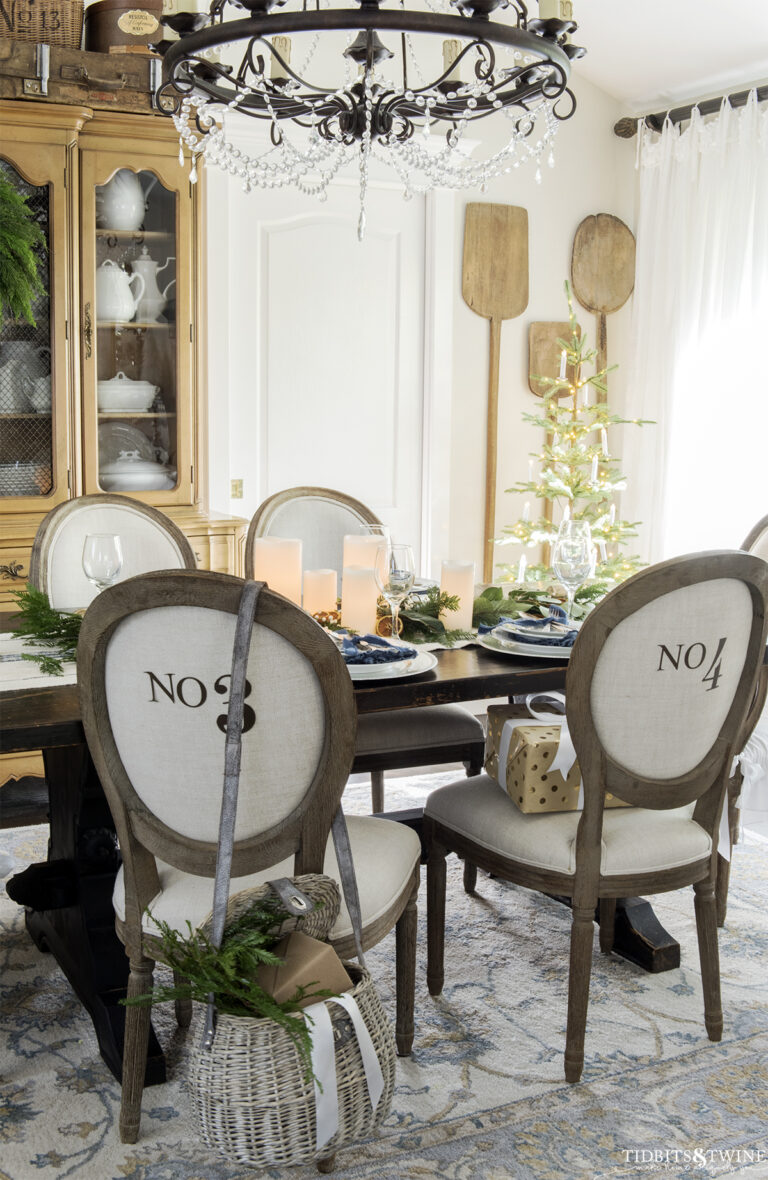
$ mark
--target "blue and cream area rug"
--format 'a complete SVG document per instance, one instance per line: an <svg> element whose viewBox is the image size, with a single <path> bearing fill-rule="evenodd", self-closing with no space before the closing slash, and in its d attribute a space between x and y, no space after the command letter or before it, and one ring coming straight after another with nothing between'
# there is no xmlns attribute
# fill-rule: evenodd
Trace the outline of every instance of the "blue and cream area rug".
<svg viewBox="0 0 768 1180"><path fill-rule="evenodd" d="M439 1000L428 997L421 926L414 1056L400 1061L393 1109L378 1137L337 1155L338 1180L548 1180L654 1177L768 1176L768 844L753 838L736 848L726 927L720 933L725 1029L721 1044L711 1045L705 1033L691 890L659 896L653 904L662 923L682 944L682 968L654 976L595 949L583 1082L569 1087L563 1076L570 912L553 900L480 876L476 898L463 894L460 865L450 860L445 992ZM0 1180L230 1180L235 1177L304 1180L318 1175L313 1167L262 1172L225 1162L204 1148L190 1129L184 1082L184 1034L177 1030L170 1011L154 1018L168 1055L170 1082L144 1092L141 1141L123 1147L116 1132L120 1090L98 1054L90 1022L52 958L38 952L25 933L21 912L0 890ZM26 828L4 833L2 843L19 865L44 856L45 829ZM430 788L456 776L387 780L388 807L415 806ZM394 934L367 957L386 1004L394 1009ZM368 786L349 787L344 801L349 810L368 810Z"/></svg>

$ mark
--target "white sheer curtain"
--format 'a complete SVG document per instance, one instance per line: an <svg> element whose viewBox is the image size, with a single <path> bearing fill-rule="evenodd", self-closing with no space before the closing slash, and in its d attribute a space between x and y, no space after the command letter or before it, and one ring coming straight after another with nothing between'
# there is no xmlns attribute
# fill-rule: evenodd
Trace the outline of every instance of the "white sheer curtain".
<svg viewBox="0 0 768 1180"><path fill-rule="evenodd" d="M657 425L626 429L624 466L628 481L622 516L643 522L638 549L648 561L701 549L737 546L757 519L768 511L768 104L758 104L754 91L745 107L733 110L726 102L717 116L706 121L695 111L686 131L667 124L660 136L643 127L638 152L640 178L636 275L627 416L654 419Z"/></svg>

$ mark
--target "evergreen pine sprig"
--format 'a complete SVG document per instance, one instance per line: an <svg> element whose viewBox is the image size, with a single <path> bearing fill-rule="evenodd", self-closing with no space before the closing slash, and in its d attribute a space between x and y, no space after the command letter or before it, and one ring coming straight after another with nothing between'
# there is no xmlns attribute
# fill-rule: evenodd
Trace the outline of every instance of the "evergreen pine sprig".
<svg viewBox="0 0 768 1180"><path fill-rule="evenodd" d="M280 929L284 920L291 917L278 900L266 896L225 927L220 949L215 947L204 929L194 929L187 921L188 933L184 935L160 919L152 917L159 933L156 937L162 946L162 959L182 980L178 983L157 985L152 992L121 1000L124 1005L146 1006L168 1000L190 1000L205 1004L212 994L218 1012L232 1015L271 1019L284 1029L296 1046L304 1066L306 1081L312 1081L311 1052L311 1034L304 1018L295 1018L306 998L321 1000L332 994L328 989L310 990L313 985L300 986L289 1000L279 1003L255 981L259 967L279 965L284 961L273 951L281 936Z"/></svg>
<svg viewBox="0 0 768 1180"><path fill-rule="evenodd" d="M472 632L448 628L439 615L459 610L459 596L450 596L440 590L438 586L431 586L425 593L411 594L404 600L400 612L402 627L400 638L405 641L414 643L437 642L449 647L459 640L473 638ZM382 598L379 603L378 617L389 617L391 612L389 607Z"/></svg>
<svg viewBox="0 0 768 1180"><path fill-rule="evenodd" d="M626 487L626 481L607 446L607 429L619 425L647 425L648 420L624 418L612 412L606 402L589 402L589 389L603 395L606 391L606 376L616 365L586 376L585 367L594 364L597 354L578 327L569 284L565 283L571 338L557 342L565 353L567 377L537 377L543 391L541 412L523 414L524 421L547 432L546 443L530 457L541 462L540 478L517 483L507 492L526 494L540 501L554 501L574 519L587 520L599 551L596 578L611 583L621 581L641 566L640 558L621 551L636 534L638 522L617 519L613 496ZM542 515L534 520L528 514L511 526L505 526L500 544L538 545L554 542L559 525ZM515 580L517 568L514 564L500 565L503 580ZM527 576L546 578L549 572L546 566L528 566Z"/></svg>
<svg viewBox="0 0 768 1180"><path fill-rule="evenodd" d="M51 652L24 652L21 659L36 662L46 675L63 675L63 661L70 661L75 659L82 618L80 614L65 613L52 608L46 595L28 583L24 591L17 591L12 594L19 606L19 612L13 616L16 634L25 637L25 644L48 648Z"/></svg>
<svg viewBox="0 0 768 1180"><path fill-rule="evenodd" d="M37 295L45 292L39 273L38 253L46 249L45 237L28 206L28 198L20 193L4 173L0 170L0 329L6 313L13 319L22 319L35 327L35 322L32 312L32 300Z"/></svg>

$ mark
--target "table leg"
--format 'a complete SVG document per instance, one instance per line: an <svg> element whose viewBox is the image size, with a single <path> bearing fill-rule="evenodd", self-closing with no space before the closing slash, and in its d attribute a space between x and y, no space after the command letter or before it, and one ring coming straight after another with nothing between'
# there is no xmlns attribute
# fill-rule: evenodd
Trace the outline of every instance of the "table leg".
<svg viewBox="0 0 768 1180"><path fill-rule="evenodd" d="M111 899L115 875L120 862L111 815L86 745L55 748L43 753L50 794L50 837L47 863L31 866L8 881L8 895L27 908L26 927L38 947L53 954L92 1019L102 1058L117 1079L121 1079L125 1009L118 1001L125 996L129 963L115 930ZM154 1033L151 1029L145 1086L166 1081L164 1056Z"/></svg>

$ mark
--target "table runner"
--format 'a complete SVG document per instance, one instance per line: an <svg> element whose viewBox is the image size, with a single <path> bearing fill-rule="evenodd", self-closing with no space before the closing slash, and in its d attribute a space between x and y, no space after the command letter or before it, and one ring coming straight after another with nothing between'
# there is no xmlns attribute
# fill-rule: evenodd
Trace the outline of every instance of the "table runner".
<svg viewBox="0 0 768 1180"><path fill-rule="evenodd" d="M36 645L26 645L23 638L11 633L0 633L0 692L26 688L37 688L76 683L76 661L65 661L63 665L63 675L55 676L42 672L37 663L22 658L23 653L33 652L54 654L54 650Z"/></svg>

